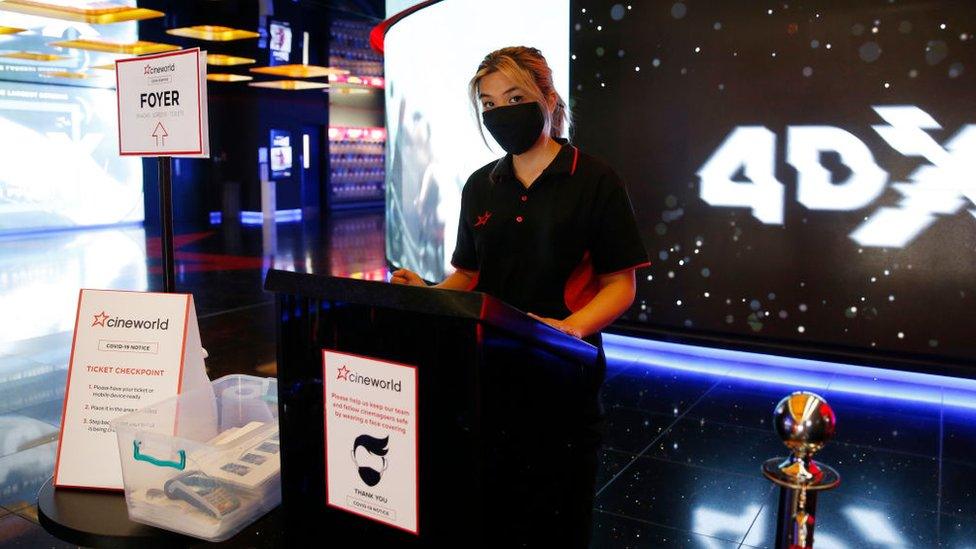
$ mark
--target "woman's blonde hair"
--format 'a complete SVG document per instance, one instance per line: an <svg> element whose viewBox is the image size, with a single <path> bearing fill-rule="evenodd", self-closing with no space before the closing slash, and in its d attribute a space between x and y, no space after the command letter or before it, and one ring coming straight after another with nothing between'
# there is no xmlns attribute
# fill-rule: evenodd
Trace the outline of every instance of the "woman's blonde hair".
<svg viewBox="0 0 976 549"><path fill-rule="evenodd" d="M480 110L479 85L482 78L495 72L501 72L527 93L530 99L540 103L546 120L546 127L553 138L562 137L565 129L567 134L570 123L570 112L565 102L555 89L551 69L541 52L535 48L519 46L498 49L486 55L469 84L469 91L476 118L480 118ZM556 97L556 105L550 114L548 107L552 96ZM479 129L485 139L483 130L479 122Z"/></svg>

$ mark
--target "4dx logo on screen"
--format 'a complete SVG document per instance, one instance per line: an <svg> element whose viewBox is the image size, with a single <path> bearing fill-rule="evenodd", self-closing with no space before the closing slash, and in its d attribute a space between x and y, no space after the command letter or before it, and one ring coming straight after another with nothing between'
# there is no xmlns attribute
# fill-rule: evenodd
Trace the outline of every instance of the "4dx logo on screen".
<svg viewBox="0 0 976 549"><path fill-rule="evenodd" d="M892 184L903 195L896 207L880 207L848 236L863 246L903 248L936 222L939 215L953 215L969 205L976 204L976 125L965 125L942 146L926 132L942 128L929 114L915 106L874 106L874 111L888 124L871 126L888 144L902 155L923 158L928 162L914 170L906 181ZM884 192L889 175L877 165L871 152L861 140L841 128L829 126L790 126L787 130L787 162L797 170L797 200L811 210L849 211L866 207ZM764 126L739 126L733 130L696 173L701 178L700 197L711 206L749 207L754 217L766 224L784 224L784 185L774 177L776 135ZM822 152L835 152L852 173L847 180L839 184L831 182L831 174L819 161ZM733 180L740 169L751 182L745 183ZM968 211L976 217L976 207Z"/></svg>

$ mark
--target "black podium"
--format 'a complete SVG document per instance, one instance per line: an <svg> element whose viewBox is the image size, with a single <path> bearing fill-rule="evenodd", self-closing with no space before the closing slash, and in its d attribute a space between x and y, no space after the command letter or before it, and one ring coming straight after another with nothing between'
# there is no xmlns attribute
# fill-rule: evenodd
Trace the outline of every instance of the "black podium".
<svg viewBox="0 0 976 549"><path fill-rule="evenodd" d="M273 270L268 273L264 288L277 294L277 345L282 474L282 510L287 532L352 547L535 545L572 535L566 526L589 512L591 493L577 481L588 474L588 464L579 465L579 448L594 448L592 433L585 428L597 414L594 396L603 372L597 347L566 335L485 294L403 286ZM326 506L323 398L323 348L416 366L418 381L418 419L419 535L396 529Z"/></svg>

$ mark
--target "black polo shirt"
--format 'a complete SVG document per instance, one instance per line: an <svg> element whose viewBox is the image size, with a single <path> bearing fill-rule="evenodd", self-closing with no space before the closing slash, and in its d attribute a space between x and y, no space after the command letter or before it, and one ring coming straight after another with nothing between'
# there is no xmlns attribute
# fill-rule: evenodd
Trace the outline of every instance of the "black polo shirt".
<svg viewBox="0 0 976 549"><path fill-rule="evenodd" d="M615 273L649 264L627 193L618 176L603 162L580 151L561 139L562 150L527 190L515 176L510 155L480 168L470 176L462 192L460 220L452 263L456 268L479 272L475 290L490 294L524 311L561 320L588 302L598 291L596 275Z"/></svg>

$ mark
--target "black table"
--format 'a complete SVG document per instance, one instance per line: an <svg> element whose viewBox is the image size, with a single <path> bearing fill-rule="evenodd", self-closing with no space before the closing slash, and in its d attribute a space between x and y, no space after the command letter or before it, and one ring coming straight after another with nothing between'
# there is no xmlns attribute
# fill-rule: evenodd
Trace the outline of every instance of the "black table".
<svg viewBox="0 0 976 549"><path fill-rule="evenodd" d="M136 547L200 547L204 546L243 547L267 547L280 546L283 534L280 523L278 507L227 541L215 544L130 521L128 517L125 499L123 493L54 489L51 478L42 487L38 494L38 517L40 525L49 533L62 540L82 546L119 548Z"/></svg>

